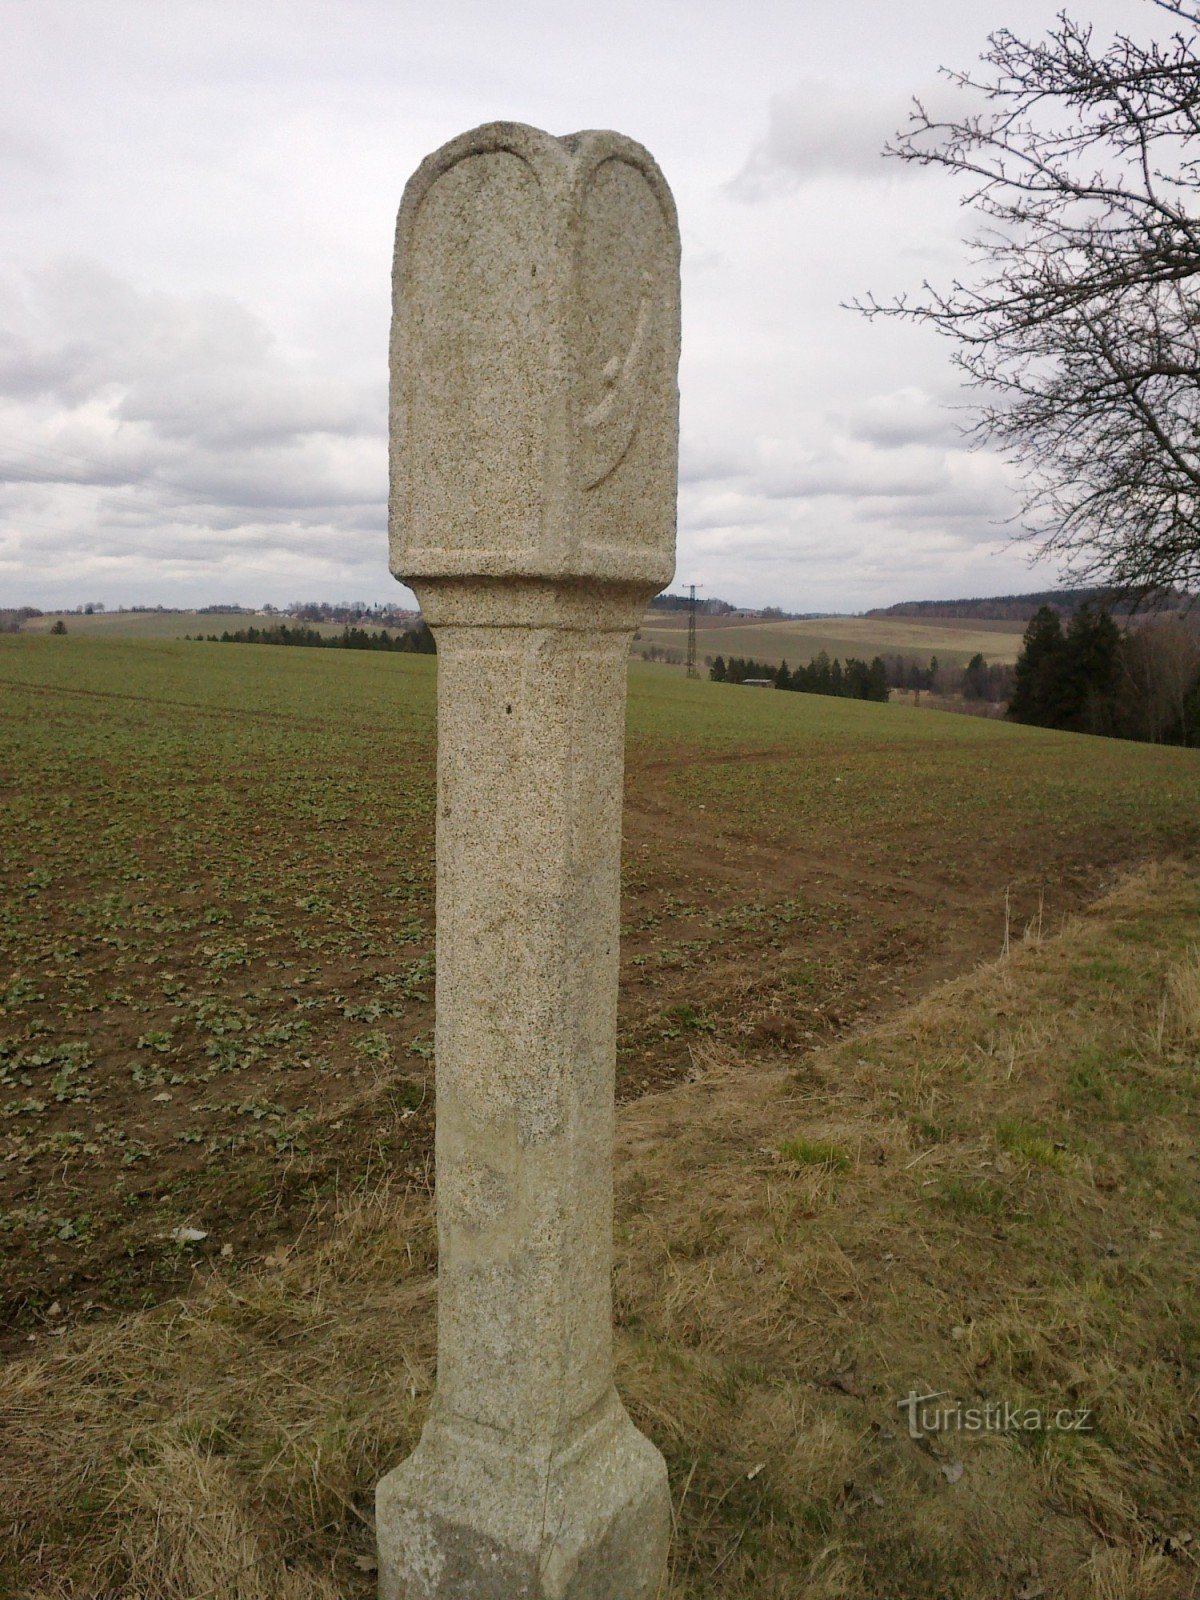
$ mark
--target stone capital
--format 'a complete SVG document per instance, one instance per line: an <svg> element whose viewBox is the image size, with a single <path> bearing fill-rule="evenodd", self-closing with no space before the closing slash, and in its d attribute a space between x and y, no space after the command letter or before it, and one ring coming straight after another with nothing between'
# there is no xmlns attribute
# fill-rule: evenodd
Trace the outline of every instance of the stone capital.
<svg viewBox="0 0 1200 1600"><path fill-rule="evenodd" d="M426 158L406 187L398 218L393 283L390 530L392 572L419 590L423 579L509 578L637 584L646 596L665 586L673 575L678 438L679 236L673 200L655 161L641 145L612 131L589 131L558 138L521 124L494 121L461 136Z"/></svg>

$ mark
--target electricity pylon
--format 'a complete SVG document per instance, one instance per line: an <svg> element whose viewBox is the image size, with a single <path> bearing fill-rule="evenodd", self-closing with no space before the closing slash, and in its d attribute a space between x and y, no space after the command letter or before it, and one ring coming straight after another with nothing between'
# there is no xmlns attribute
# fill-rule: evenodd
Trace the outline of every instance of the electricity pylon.
<svg viewBox="0 0 1200 1600"><path fill-rule="evenodd" d="M700 676L697 663L696 618L696 585L692 584L689 588L687 659L686 674L688 678L696 679Z"/></svg>

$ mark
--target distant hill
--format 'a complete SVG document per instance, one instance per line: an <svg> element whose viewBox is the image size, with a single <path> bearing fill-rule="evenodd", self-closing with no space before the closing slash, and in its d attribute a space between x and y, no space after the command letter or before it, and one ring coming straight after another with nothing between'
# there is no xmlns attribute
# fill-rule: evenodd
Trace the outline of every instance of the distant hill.
<svg viewBox="0 0 1200 1600"><path fill-rule="evenodd" d="M689 595L664 592L657 595L649 601L648 610L655 612L672 613L689 611L692 603ZM715 597L703 598L697 596L695 603L697 613L703 615L727 615L735 612L735 607L730 603Z"/></svg>
<svg viewBox="0 0 1200 1600"><path fill-rule="evenodd" d="M1048 606L1065 616L1072 615L1088 602L1103 606L1114 614L1127 615L1135 609L1135 602L1119 598L1113 591L1100 587L1081 587L995 597L931 601L911 601L869 611L865 616L877 619L903 617L1027 621L1042 607ZM1188 604L1189 596L1176 591L1169 591L1141 602L1136 608L1143 611L1176 610Z"/></svg>
<svg viewBox="0 0 1200 1600"><path fill-rule="evenodd" d="M695 602L697 615L709 617L730 617L760 619L764 621L785 620L807 620L842 614L823 612L792 613L773 605L762 607L736 607L731 603L716 597L703 598L697 595ZM692 603L690 595L663 591L648 602L648 612L661 616L685 615L690 611Z"/></svg>

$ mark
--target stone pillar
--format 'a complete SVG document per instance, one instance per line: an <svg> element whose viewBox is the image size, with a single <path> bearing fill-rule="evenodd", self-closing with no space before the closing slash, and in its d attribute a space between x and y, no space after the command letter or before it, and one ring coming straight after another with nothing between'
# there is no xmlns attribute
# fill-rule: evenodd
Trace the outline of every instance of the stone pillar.
<svg viewBox="0 0 1200 1600"><path fill-rule="evenodd" d="M427 158L406 187L397 227L392 348L392 570L415 589L438 644L436 1146L439 1249L438 1376L430 1416L415 1453L380 1482L377 1500L381 1595L387 1600L653 1600L664 1568L670 1509L664 1461L628 1418L613 1386L611 1348L612 1167L625 679L629 642L647 601L673 574L677 452L678 234L671 194L648 152L614 132L586 132L560 140L523 125L494 123L462 136Z"/></svg>

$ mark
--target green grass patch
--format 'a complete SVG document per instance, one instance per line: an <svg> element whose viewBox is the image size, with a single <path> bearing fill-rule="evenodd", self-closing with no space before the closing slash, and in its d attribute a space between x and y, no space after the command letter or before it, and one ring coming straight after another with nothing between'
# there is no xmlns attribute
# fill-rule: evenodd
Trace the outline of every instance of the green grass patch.
<svg viewBox="0 0 1200 1600"><path fill-rule="evenodd" d="M851 1158L848 1152L840 1146L829 1141L811 1140L798 1136L781 1144L779 1148L784 1158L799 1165L818 1167L837 1172L848 1170L851 1165Z"/></svg>
<svg viewBox="0 0 1200 1600"><path fill-rule="evenodd" d="M1064 1165L1065 1145L1063 1149L1046 1133L1017 1119L1005 1118L998 1123L995 1135L996 1144L1001 1149L1035 1165L1060 1170Z"/></svg>

